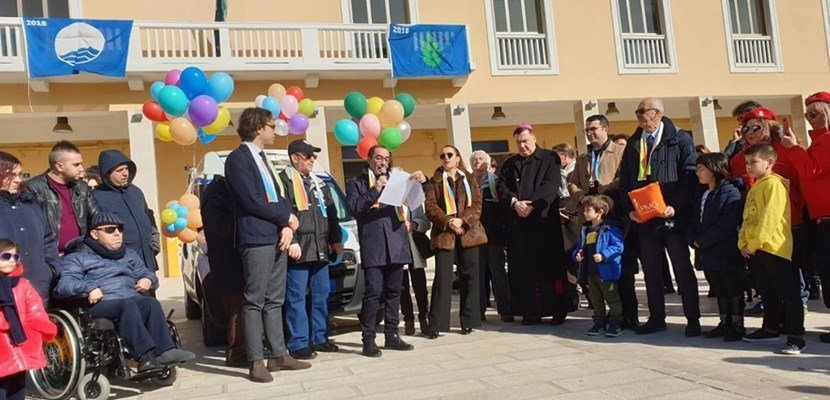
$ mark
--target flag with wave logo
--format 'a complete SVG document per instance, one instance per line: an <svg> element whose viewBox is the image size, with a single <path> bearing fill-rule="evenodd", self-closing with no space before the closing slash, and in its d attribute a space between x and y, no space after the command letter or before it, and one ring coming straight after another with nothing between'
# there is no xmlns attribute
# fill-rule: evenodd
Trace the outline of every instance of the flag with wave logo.
<svg viewBox="0 0 830 400"><path fill-rule="evenodd" d="M38 78L71 75L84 72L114 77L125 77L130 38L133 21L115 20L67 19L40 18L23 18L27 52L29 78Z"/></svg>
<svg viewBox="0 0 830 400"><path fill-rule="evenodd" d="M434 76L455 76L468 75L471 71L466 29L464 25L409 25L391 24L389 31L389 40L392 65L392 76L398 78Z"/></svg>

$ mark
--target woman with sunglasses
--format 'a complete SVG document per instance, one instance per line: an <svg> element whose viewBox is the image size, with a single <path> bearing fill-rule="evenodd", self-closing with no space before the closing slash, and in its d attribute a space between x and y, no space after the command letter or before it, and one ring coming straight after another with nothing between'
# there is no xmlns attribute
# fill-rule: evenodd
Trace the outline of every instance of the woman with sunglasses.
<svg viewBox="0 0 830 400"><path fill-rule="evenodd" d="M458 149L448 144L441 149L440 157L442 163L429 181L426 192L425 209L428 218L433 225L431 236L431 244L435 252L436 271L433 283L429 322L430 331L427 338L434 339L438 337L440 332L449 332L453 271L453 265L457 262L459 271L460 309L461 334L466 335L481 324L479 297L479 246L488 243L485 231L480 221L482 205L482 199L477 180L468 172Z"/></svg>
<svg viewBox="0 0 830 400"><path fill-rule="evenodd" d="M48 304L50 291L57 276L58 264L57 241L46 220L42 210L38 204L35 195L27 189L21 175L22 166L18 158L11 154L4 152L0 152L0 237L9 238L17 243L17 249L26 268L23 276L29 280L42 299L44 304Z"/></svg>

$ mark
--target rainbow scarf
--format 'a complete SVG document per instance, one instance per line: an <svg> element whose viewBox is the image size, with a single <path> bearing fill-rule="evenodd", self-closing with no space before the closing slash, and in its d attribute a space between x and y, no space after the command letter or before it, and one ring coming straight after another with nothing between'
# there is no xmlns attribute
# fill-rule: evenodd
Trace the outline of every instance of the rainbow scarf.
<svg viewBox="0 0 830 400"><path fill-rule="evenodd" d="M285 169L286 174L291 182L291 192L293 195L295 207L299 211L305 211L310 209L310 203L308 193L304 185L303 179L300 173L292 166L287 166ZM316 175L312 173L310 176L313 182L314 190L323 216L327 217L324 198L320 188L323 184Z"/></svg>
<svg viewBox="0 0 830 400"><path fill-rule="evenodd" d="M275 187L274 181L280 182L280 178L273 179L268 172L269 166L272 173L274 173L273 178L278 176L273 166L269 161L265 161L260 157L255 157L263 168L260 170L262 179L266 194L266 200L271 203L279 202L279 195Z"/></svg>
<svg viewBox="0 0 830 400"><path fill-rule="evenodd" d="M406 205L402 205L401 207L396 207L396 214L399 221L407 221L407 216ZM367 171L368 181L368 188L372 190L375 186L376 179L373 171L369 170ZM380 202L375 202L371 208L380 208Z"/></svg>
<svg viewBox="0 0 830 400"><path fill-rule="evenodd" d="M481 194L483 199L487 201L498 202L499 198L498 193L496 188L497 184L497 180L496 176L492 172L488 172L486 176L486 180L480 181L479 185ZM486 195L485 189L489 189L490 193L489 199Z"/></svg>
<svg viewBox="0 0 830 400"><path fill-rule="evenodd" d="M638 175L638 181L643 181L647 179L647 177L651 175L650 154L648 153L648 149L646 141L647 134L643 131L640 141L639 150L640 157Z"/></svg>
<svg viewBox="0 0 830 400"><path fill-rule="evenodd" d="M267 163L266 168L269 168L273 174L273 175L276 179L275 180L277 183L279 191L279 196L284 197L285 197L286 193L287 193L285 188L281 179L277 178L279 177L279 171L277 171L274 165L268 159Z"/></svg>
<svg viewBox="0 0 830 400"><path fill-rule="evenodd" d="M459 214L458 212L455 195L454 191L449 182L449 177L447 172L443 170L442 176L443 186L443 195L445 206L445 212L447 216ZM465 176L461 175L464 183L466 198L466 207L470 207L472 203L472 197L469 183Z"/></svg>

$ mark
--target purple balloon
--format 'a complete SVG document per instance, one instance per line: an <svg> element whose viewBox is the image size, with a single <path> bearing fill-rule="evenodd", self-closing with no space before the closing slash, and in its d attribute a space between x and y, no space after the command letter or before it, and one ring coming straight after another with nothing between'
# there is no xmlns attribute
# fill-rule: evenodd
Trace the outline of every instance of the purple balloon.
<svg viewBox="0 0 830 400"><path fill-rule="evenodd" d="M190 119L196 127L201 127L209 125L215 120L218 114L218 107L216 101L211 97L207 95L200 95L191 100L188 110Z"/></svg>
<svg viewBox="0 0 830 400"><path fill-rule="evenodd" d="M295 114L289 121L289 133L296 135L303 134L307 131L309 124L309 120L305 115L301 114Z"/></svg>

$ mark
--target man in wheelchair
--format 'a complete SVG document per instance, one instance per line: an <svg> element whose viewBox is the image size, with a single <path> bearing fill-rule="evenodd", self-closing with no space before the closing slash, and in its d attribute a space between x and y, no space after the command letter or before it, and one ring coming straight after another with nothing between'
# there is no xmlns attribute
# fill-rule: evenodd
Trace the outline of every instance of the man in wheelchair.
<svg viewBox="0 0 830 400"><path fill-rule="evenodd" d="M68 298L85 294L90 304L89 315L94 318L108 318L114 321L119 334L132 354L138 359L138 373L184 362L196 358L194 353L178 349L172 340L165 316L158 300L148 295L149 291L158 287L158 279L152 270L148 269L135 251L122 245L123 223L116 214L102 212L95 215L87 235L67 243L67 255L63 258L61 277L54 291L57 298Z"/></svg>

